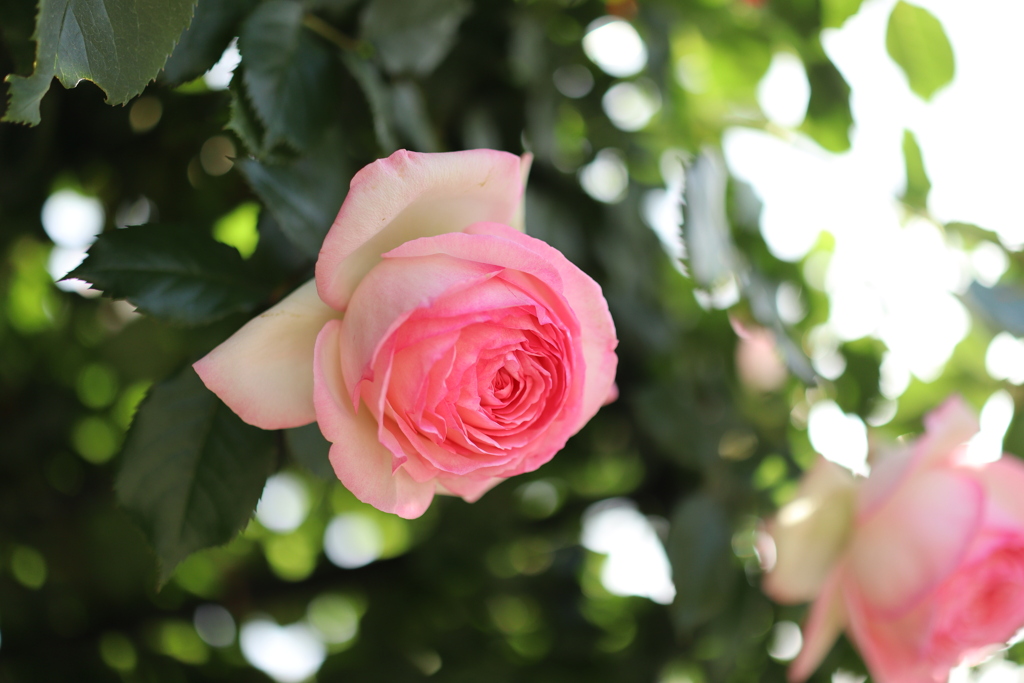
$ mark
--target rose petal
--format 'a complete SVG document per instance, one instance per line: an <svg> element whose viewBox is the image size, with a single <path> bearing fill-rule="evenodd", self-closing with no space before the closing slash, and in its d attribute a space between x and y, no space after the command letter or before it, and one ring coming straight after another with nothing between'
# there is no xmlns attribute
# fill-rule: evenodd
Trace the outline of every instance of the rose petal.
<svg viewBox="0 0 1024 683"><path fill-rule="evenodd" d="M859 526L849 550L850 570L858 582L864 597L877 611L890 617L896 617L912 608L956 568L966 552L982 520L984 508L984 489L968 474L947 470L920 472L906 482L870 520Z"/></svg>
<svg viewBox="0 0 1024 683"><path fill-rule="evenodd" d="M342 342L345 352L342 360L344 377L350 395L356 400L359 382L369 378L370 368L382 342L407 319L412 312L453 289L475 287L490 279L497 270L494 266L469 262L444 255L434 255L424 257L400 259L388 258L379 263L360 284L360 289L368 292L366 296L355 297L345 319Z"/></svg>
<svg viewBox="0 0 1024 683"><path fill-rule="evenodd" d="M521 158L508 153L484 149L439 154L422 154L400 150L363 168L352 180L350 190L322 246L316 268L317 286L324 301L340 310L344 309L357 285L385 252L416 238L458 231L477 221L513 222L522 194Z"/></svg>
<svg viewBox="0 0 1024 683"><path fill-rule="evenodd" d="M391 452L381 444L377 437L378 427L369 410L361 410L357 416L345 395L340 366L341 321L330 321L317 337L314 370L314 397L318 422L326 438L331 441L330 460L335 472L342 484L360 500L386 512L393 513L408 519L419 517L427 509L434 495L435 486L433 482L415 482L403 468L393 471L393 458Z"/></svg>
<svg viewBox="0 0 1024 683"><path fill-rule="evenodd" d="M959 447L971 438L979 429L976 417L959 396L953 396L924 418L926 433L909 447L888 453L872 465L871 475L865 483L859 502L858 513L859 520L863 522L883 505L904 479L922 468L951 464L959 453Z"/></svg>
<svg viewBox="0 0 1024 683"><path fill-rule="evenodd" d="M842 581L842 571L838 570L831 573L823 583L820 593L811 608L802 630L803 646L788 670L788 680L792 683L802 683L817 669L846 625L848 619L841 589Z"/></svg>
<svg viewBox="0 0 1024 683"><path fill-rule="evenodd" d="M314 281L310 280L270 309L250 321L193 366L205 384L247 423L266 429L290 428L308 424L316 418L313 402L313 352L316 338L324 324L341 315L319 299Z"/></svg>
<svg viewBox="0 0 1024 683"><path fill-rule="evenodd" d="M1019 528L1024 528L1024 462L1012 455L1004 455L1001 459L978 468L972 468L969 472L984 485L987 494L989 509L986 513L989 523L998 525L1002 523Z"/></svg>
<svg viewBox="0 0 1024 683"><path fill-rule="evenodd" d="M510 225L520 232L525 234L525 200L526 196L525 189L527 185L528 176L532 166L533 155L527 152L522 155L520 159L521 182L523 193L515 215Z"/></svg>
<svg viewBox="0 0 1024 683"><path fill-rule="evenodd" d="M391 253L397 256L423 253L431 249L443 249L445 253L469 260L482 261L536 275L547 284L554 286L550 278L537 271L534 263L544 263L557 271L561 295L565 298L580 324L582 347L586 369L583 398L577 429L587 422L601 407L618 396L614 381L618 356L614 353L617 343L614 325L600 286L556 250L540 240L522 234L506 225L491 223L478 223L466 229L466 235L489 236L506 240L511 244L503 246L498 240L486 241L468 240L461 235L447 235L404 245ZM526 257L523 250L532 252L535 258Z"/></svg>
<svg viewBox="0 0 1024 683"><path fill-rule="evenodd" d="M781 603L798 603L813 600L822 589L849 537L854 509L855 479L847 469L821 458L807 473L794 500L782 508L766 527L775 544L777 559L774 567L764 579L763 588L772 599Z"/></svg>
<svg viewBox="0 0 1024 683"><path fill-rule="evenodd" d="M871 673L872 679L878 683L935 683L946 680L949 670L939 671L926 657L926 646L933 614L932 605L926 601L897 619L890 619L877 613L852 582L846 581L842 587L848 622L847 631Z"/></svg>

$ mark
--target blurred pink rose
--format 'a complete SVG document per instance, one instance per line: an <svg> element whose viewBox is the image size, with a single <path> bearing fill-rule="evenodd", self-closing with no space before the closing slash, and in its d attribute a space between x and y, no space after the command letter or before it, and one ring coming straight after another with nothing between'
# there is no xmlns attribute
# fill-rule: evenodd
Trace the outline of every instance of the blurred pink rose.
<svg viewBox="0 0 1024 683"><path fill-rule="evenodd" d="M245 326L193 366L205 383L246 422L270 430L317 422L332 446L329 456L338 478L361 500L409 519L423 514L436 492L456 494L472 502L503 478L533 470L547 461L615 394L616 333L599 286L548 244L522 234L522 193L530 160L490 149L440 154L421 154L399 151L360 170L323 244L313 279Z"/></svg>
<svg viewBox="0 0 1024 683"><path fill-rule="evenodd" d="M767 528L775 543L777 562L764 581L765 591L778 602L814 601L804 627L804 645L789 671L791 681L804 681L818 666L841 631L845 628L878 683L932 683L946 680L951 668L963 663L977 663L1024 625L1024 464L1011 455L986 464L970 464L965 458L965 443L977 430L976 419L960 399L954 397L925 419L926 432L918 441L878 458L868 479L857 479L840 467L822 459L805 477L797 498L779 511Z"/></svg>

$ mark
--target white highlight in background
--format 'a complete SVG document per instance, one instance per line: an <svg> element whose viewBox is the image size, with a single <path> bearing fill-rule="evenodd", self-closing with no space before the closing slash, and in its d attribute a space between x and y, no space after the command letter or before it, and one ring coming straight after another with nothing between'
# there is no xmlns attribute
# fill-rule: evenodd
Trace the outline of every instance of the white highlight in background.
<svg viewBox="0 0 1024 683"><path fill-rule="evenodd" d="M825 458L858 474L867 475L868 471L867 460L868 451L867 430L862 420L857 415L844 413L836 403L830 400L824 400L816 403L810 408L808 416L808 436L813 448Z"/></svg>
<svg viewBox="0 0 1024 683"><path fill-rule="evenodd" d="M789 621L779 621L774 625L770 642L768 646L768 654L777 661L789 661L795 658L802 648L803 642L800 628L796 623Z"/></svg>
<svg viewBox="0 0 1024 683"><path fill-rule="evenodd" d="M603 17L591 23L583 40L583 49L588 58L609 75L621 78L637 74L646 66L648 56L646 46L633 26L624 20L608 17Z"/></svg>
<svg viewBox="0 0 1024 683"><path fill-rule="evenodd" d="M327 654L324 645L311 628L303 623L297 623L282 627L267 618L258 618L245 623L241 628L239 638L240 646L245 659L252 665L280 683L298 683L309 678L319 670Z"/></svg>
<svg viewBox="0 0 1024 683"><path fill-rule="evenodd" d="M371 518L357 512L339 514L330 523L325 531L323 541L324 551L328 559L337 566L348 569L364 566L379 558L383 548L383 535L378 525Z"/></svg>
<svg viewBox="0 0 1024 683"><path fill-rule="evenodd" d="M671 578L671 568L663 546L654 528L646 517L636 509L635 504L625 499L611 499L591 505L583 515L582 544L591 551L608 555L601 572L601 584L611 593L625 596L632 595L646 597L663 605L673 602L676 591Z"/></svg>
<svg viewBox="0 0 1024 683"><path fill-rule="evenodd" d="M267 481L255 513L258 520L267 529L280 533L288 533L299 527L305 519L309 508L309 498L304 485L298 477L289 473L279 473L270 477Z"/></svg>
<svg viewBox="0 0 1024 683"><path fill-rule="evenodd" d="M1004 390L998 390L986 402L979 416L979 432L968 442L967 451L965 456L968 462L979 464L993 462L1001 458L1004 437L1013 419L1014 411L1014 402L1009 393Z"/></svg>
<svg viewBox="0 0 1024 683"><path fill-rule="evenodd" d="M223 90L228 88L235 69L241 61L241 56L237 46L237 39L233 39L223 53L219 60L202 77L207 87L211 90Z"/></svg>
<svg viewBox="0 0 1024 683"><path fill-rule="evenodd" d="M73 190L65 189L51 194L43 204L41 218L44 230L56 246L52 249L48 259L47 270L60 289L84 294L89 288L88 284L80 280L59 281L84 260L87 249L102 231L105 215L102 203L94 197L85 196Z"/></svg>
<svg viewBox="0 0 1024 683"><path fill-rule="evenodd" d="M803 64L797 56L787 52L777 52L773 57L768 70L757 87L757 99L762 110L770 121L785 128L795 128L803 122L810 96L810 87Z"/></svg>
<svg viewBox="0 0 1024 683"><path fill-rule="evenodd" d="M604 203L617 203L625 198L628 187L628 170L622 157L622 153L616 149L606 148L598 152L592 162L580 169L578 179L585 192L593 198Z"/></svg>
<svg viewBox="0 0 1024 683"><path fill-rule="evenodd" d="M994 380L1006 380L1015 385L1024 384L1024 342L1005 331L999 333L993 338L988 347L985 358L986 371Z"/></svg>
<svg viewBox="0 0 1024 683"><path fill-rule="evenodd" d="M602 106L607 116L615 126L622 130L632 132L644 128L661 107L661 98L656 84L646 79L635 82L620 82L608 89L602 99Z"/></svg>

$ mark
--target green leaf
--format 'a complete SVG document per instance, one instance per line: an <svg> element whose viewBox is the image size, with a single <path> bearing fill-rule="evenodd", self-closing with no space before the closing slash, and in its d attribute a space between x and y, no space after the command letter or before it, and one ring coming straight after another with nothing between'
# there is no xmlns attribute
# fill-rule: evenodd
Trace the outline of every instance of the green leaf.
<svg viewBox="0 0 1024 683"><path fill-rule="evenodd" d="M900 1L894 8L889 19L886 36L886 46L889 54L905 73L912 91L925 100L929 100L937 91L952 81L955 71L954 55L949 41L939 20L926 9Z"/></svg>
<svg viewBox="0 0 1024 683"><path fill-rule="evenodd" d="M806 117L801 129L813 138L819 145L832 152L842 152L850 148L849 130L853 123L853 119L849 104L850 88L841 74L827 58L822 57L819 61L806 62L808 80L811 88Z"/></svg>
<svg viewBox="0 0 1024 683"><path fill-rule="evenodd" d="M309 258L315 258L344 198L351 174L338 128L330 128L321 140L314 144L305 155L285 163L271 164L251 159L238 160L237 166L271 212L286 236Z"/></svg>
<svg viewBox="0 0 1024 683"><path fill-rule="evenodd" d="M383 155L389 155L398 148L395 138L394 129L395 124L391 93L378 70L372 63L346 51L342 56L342 62L358 83L368 103L373 121L376 138Z"/></svg>
<svg viewBox="0 0 1024 683"><path fill-rule="evenodd" d="M225 127L235 132L251 154L259 158L264 158L269 152L264 145L266 132L246 96L243 83L244 63L238 66L233 75L228 88L231 95L229 120Z"/></svg>
<svg viewBox="0 0 1024 683"><path fill-rule="evenodd" d="M1016 287L1005 286L986 287L976 282L972 283L963 297L968 306L987 323L994 328L1006 331L1018 337L1024 337L1024 292Z"/></svg>
<svg viewBox="0 0 1024 683"><path fill-rule="evenodd" d="M310 425L284 430L286 444L288 451L295 460L316 476L329 481L338 480L328 457L331 444L323 437L317 422Z"/></svg>
<svg viewBox="0 0 1024 683"><path fill-rule="evenodd" d="M904 130L902 146L904 158L907 182L903 200L907 204L918 209L925 209L927 205L927 199L931 188L931 184L926 172L921 150L914 135L908 130Z"/></svg>
<svg viewBox="0 0 1024 683"><path fill-rule="evenodd" d="M144 225L103 233L89 250L87 258L66 277L86 280L110 297L127 299L141 310L154 316L185 324L207 323L233 313L251 310L266 299L270 289L253 281L238 251L214 240L211 236L176 225Z"/></svg>
<svg viewBox="0 0 1024 683"><path fill-rule="evenodd" d="M822 0L822 28L839 28L844 24L847 19L856 14L859 10L863 0Z"/></svg>
<svg viewBox="0 0 1024 683"><path fill-rule="evenodd" d="M265 128L264 149L285 142L300 152L305 150L317 139L334 116L334 85L339 81L332 50L319 38L303 26L304 9L301 3L288 0L271 0L263 4L243 23L239 39L239 48L245 64L243 79L245 90L253 109Z"/></svg>
<svg viewBox="0 0 1024 683"><path fill-rule="evenodd" d="M454 43L460 24L471 8L469 0L419 0L413 3L406 0L371 0L361 17L362 37L370 42L377 48L380 59L387 71L393 74L409 73L423 76L431 73L447 55Z"/></svg>
<svg viewBox="0 0 1024 683"><path fill-rule="evenodd" d="M394 118L396 127L411 144L415 150L423 152L439 152L443 150L442 144L431 123L422 91L416 82L403 81L395 84L392 90L392 102L394 109Z"/></svg>
<svg viewBox="0 0 1024 683"><path fill-rule="evenodd" d="M718 615L730 600L738 569L734 560L731 545L732 530L726 512L721 505L706 493L698 493L687 498L674 512L667 547L667 551L673 570L673 579L678 593L672 606L674 622L681 631L687 632Z"/></svg>
<svg viewBox="0 0 1024 683"><path fill-rule="evenodd" d="M40 0L34 35L37 44L35 69L31 76L8 75L6 80L10 85L10 104L2 120L35 125L40 122L39 106L55 75L67 89L74 87L83 79L92 81L105 91L107 104L123 104L143 90L157 75L182 32L189 25L196 0Z"/></svg>
<svg viewBox="0 0 1024 683"><path fill-rule="evenodd" d="M171 84L180 84L193 80L206 72L218 61L230 42L237 34L240 22L255 5L255 0L203 0L197 4L193 21L185 31L166 63L161 78Z"/></svg>
<svg viewBox="0 0 1024 683"><path fill-rule="evenodd" d="M246 424L205 387L190 366L174 377L156 386L142 403L128 434L115 487L118 501L135 518L155 550L160 563L160 585L169 579L178 563L192 553L204 548L225 543L243 528L251 516L275 461L273 434Z"/></svg>

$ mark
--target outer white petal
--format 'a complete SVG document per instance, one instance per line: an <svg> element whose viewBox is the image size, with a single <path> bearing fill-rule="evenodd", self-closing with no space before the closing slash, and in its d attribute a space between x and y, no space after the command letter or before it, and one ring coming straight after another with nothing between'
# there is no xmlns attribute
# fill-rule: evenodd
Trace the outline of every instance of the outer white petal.
<svg viewBox="0 0 1024 683"><path fill-rule="evenodd" d="M796 498L781 509L768 525L768 531L775 543L777 560L774 567L765 578L763 586L765 591L773 600L783 603L798 603L813 600L821 591L826 579L833 570L849 537L854 514L855 479L847 470L824 459L820 459L805 475Z"/></svg>
<svg viewBox="0 0 1024 683"><path fill-rule="evenodd" d="M266 429L276 429L300 426L316 420L313 402L313 353L316 337L326 322L342 315L325 304L318 297L314 281L310 280L273 307L250 321L193 366L205 384L247 423Z"/></svg>
<svg viewBox="0 0 1024 683"><path fill-rule="evenodd" d="M422 154L400 150L363 168L352 180L350 191L322 246L316 268L316 280L322 300L340 310L345 308L354 289L384 253L412 239L460 231L474 222L487 221L512 224L520 205L523 184L520 157L504 152L482 149L438 154Z"/></svg>
<svg viewBox="0 0 1024 683"><path fill-rule="evenodd" d="M533 156L530 152L522 155L520 163L522 191L522 197L513 220L510 225L520 232L526 232L525 227L525 190L530 170L532 166Z"/></svg>

